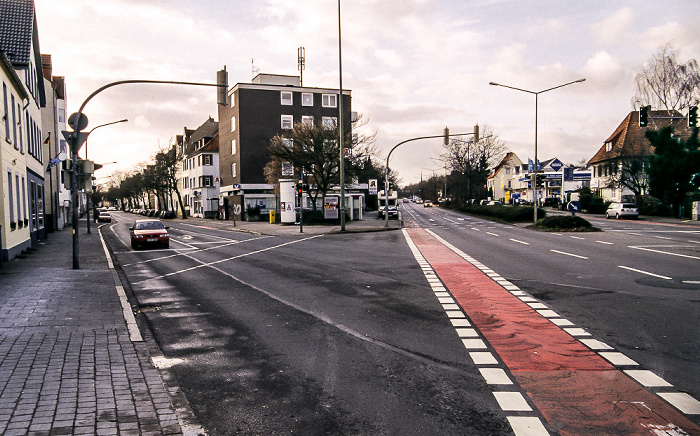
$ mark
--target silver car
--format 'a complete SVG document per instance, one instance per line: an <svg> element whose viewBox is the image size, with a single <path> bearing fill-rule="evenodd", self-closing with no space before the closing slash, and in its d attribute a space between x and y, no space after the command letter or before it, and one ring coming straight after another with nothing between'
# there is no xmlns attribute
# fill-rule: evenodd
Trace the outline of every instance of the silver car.
<svg viewBox="0 0 700 436"><path fill-rule="evenodd" d="M633 218L638 218L639 214L638 208L635 204L631 203L627 203L615 202L610 205L605 214L606 219L612 217L618 219L626 217Z"/></svg>

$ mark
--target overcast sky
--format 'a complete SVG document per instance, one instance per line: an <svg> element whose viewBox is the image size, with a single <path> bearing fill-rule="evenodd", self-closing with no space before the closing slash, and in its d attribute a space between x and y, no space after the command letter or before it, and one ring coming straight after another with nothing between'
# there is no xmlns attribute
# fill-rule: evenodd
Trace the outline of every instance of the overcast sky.
<svg viewBox="0 0 700 436"><path fill-rule="evenodd" d="M536 92L584 77L586 81L539 95L539 159L557 157L566 163L590 159L633 107L634 77L660 47L670 42L679 52L680 60L700 59L700 0L582 1L449 0L341 0L343 87L352 91L352 109L363 114L384 156L397 143L413 137L440 134L447 125L452 133L471 132L476 123L498 135L523 160L534 156L535 96L488 84L492 81ZM306 47L305 86L339 87L337 0L36 0L41 53L53 55L54 75L66 76L69 113L74 112L91 92L108 82L125 79L144 79L215 82L217 69L227 66L230 84L251 82L253 65L263 73L297 75L297 47ZM165 146L186 127L195 129L209 117L217 118L215 89L183 86L125 85L102 92L85 107L89 127L125 118L130 121L94 131L89 141L89 158L99 162L117 162L97 172L98 177L107 176L115 169L127 171L151 157L161 146ZM406 184L440 171L441 140L425 140L404 145L392 154L390 165Z"/></svg>

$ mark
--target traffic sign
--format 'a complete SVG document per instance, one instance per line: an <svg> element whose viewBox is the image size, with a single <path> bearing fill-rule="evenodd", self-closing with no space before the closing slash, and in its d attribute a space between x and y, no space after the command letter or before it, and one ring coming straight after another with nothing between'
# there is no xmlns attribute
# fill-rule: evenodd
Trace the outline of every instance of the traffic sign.
<svg viewBox="0 0 700 436"><path fill-rule="evenodd" d="M72 129L77 130L82 130L86 128L88 124L88 119L86 115L81 112L77 112L70 115L68 119L68 124Z"/></svg>
<svg viewBox="0 0 700 436"><path fill-rule="evenodd" d="M557 172L562 168L563 164L561 161L556 158L548 165Z"/></svg>
<svg viewBox="0 0 700 436"><path fill-rule="evenodd" d="M581 208L580 207L580 203L577 201L570 201L567 206L567 209L573 214L580 212Z"/></svg>
<svg viewBox="0 0 700 436"><path fill-rule="evenodd" d="M89 136L89 132L81 132L76 136L76 132L72 131L60 131L68 143L71 147L71 148L76 150L76 153L85 142Z"/></svg>

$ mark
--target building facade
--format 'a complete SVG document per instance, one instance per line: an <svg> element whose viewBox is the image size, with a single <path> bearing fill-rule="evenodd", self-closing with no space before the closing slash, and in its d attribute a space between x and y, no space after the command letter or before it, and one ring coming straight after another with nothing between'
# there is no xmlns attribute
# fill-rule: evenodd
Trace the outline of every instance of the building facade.
<svg viewBox="0 0 700 436"><path fill-rule="evenodd" d="M264 168L269 159L266 151L271 138L290 132L296 123L309 122L337 123L339 114L338 89L303 87L298 76L260 74L250 83L238 83L229 90L226 105L219 105L219 148L221 191L224 211L227 219L233 214L243 217L247 209L257 207L264 213L278 208L274 187L266 182ZM351 91L343 90L343 121L349 127L351 118Z"/></svg>
<svg viewBox="0 0 700 436"><path fill-rule="evenodd" d="M648 178L645 170L649 158L654 152L653 147L645 136L646 129L658 130L673 124L674 134L686 139L690 136L691 132L687 125L687 118L676 111L649 111L649 119L648 126L644 127L639 125L639 111L631 111L607 139L596 153L587 163L591 168L591 190L606 201L622 201L633 200L636 193L629 187L619 183L621 178L626 178L628 183L634 185L641 196L648 193Z"/></svg>
<svg viewBox="0 0 700 436"><path fill-rule="evenodd" d="M212 218L216 216L219 208L219 187L220 183L219 172L220 168L219 161L219 142L218 123L210 118L196 129L192 130L185 128L183 135L178 135L177 142L179 163L178 180L178 189L182 197L185 213L189 216Z"/></svg>

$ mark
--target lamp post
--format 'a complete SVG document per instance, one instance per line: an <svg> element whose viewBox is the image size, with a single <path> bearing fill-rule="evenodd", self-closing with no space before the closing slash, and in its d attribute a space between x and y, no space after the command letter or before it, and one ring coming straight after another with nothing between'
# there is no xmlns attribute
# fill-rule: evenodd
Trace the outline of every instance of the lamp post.
<svg viewBox="0 0 700 436"><path fill-rule="evenodd" d="M345 231L345 188L344 165L344 152L343 105L342 65L342 50L341 27L341 2L338 0L338 32L339 62L339 94L338 98L339 112L339 122L338 126L339 130L339 147L340 151L339 160L340 191L341 195L340 202L340 210L341 214L340 219L341 227L341 231Z"/></svg>
<svg viewBox="0 0 700 436"><path fill-rule="evenodd" d="M573 84L584 82L586 78L582 78L577 80L566 83L540 91L533 91L493 82L489 82L489 85L495 86L499 86L524 92L536 95L535 96L535 139L534 156L535 158L533 166L535 167L533 171L537 174L538 154L538 98L539 94ZM537 223L537 192L536 187L533 189L534 197L534 223Z"/></svg>
<svg viewBox="0 0 700 436"><path fill-rule="evenodd" d="M93 131L99 128L119 123L127 122L129 119L124 119L115 121L99 125L87 132L87 136L85 140L85 160L89 159L88 158L88 148L87 148L89 136ZM91 211L92 194L91 190L87 194L87 211L86 215L87 219L87 233L90 234L91 232L91 227L90 225L91 217L90 218ZM116 163L115 161L110 163Z"/></svg>

